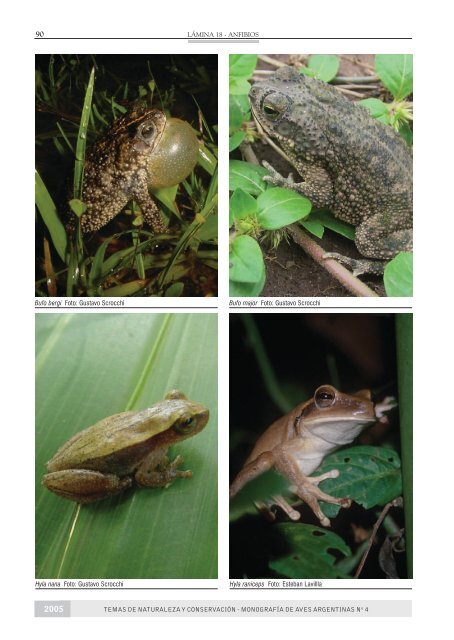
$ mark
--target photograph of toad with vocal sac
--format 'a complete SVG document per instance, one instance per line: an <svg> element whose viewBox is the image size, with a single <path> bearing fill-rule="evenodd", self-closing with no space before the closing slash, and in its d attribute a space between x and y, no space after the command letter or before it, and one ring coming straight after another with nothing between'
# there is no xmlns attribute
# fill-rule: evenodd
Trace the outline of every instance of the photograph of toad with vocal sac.
<svg viewBox="0 0 454 640"><path fill-rule="evenodd" d="M322 579L335 578L407 578L412 576L412 314L367 314L230 314L230 578L265 577ZM275 335L281 336L278 346Z"/></svg>
<svg viewBox="0 0 454 640"><path fill-rule="evenodd" d="M412 55L230 55L230 296L412 296L413 205L412 198L412 99L413 84Z"/></svg>
<svg viewBox="0 0 454 640"><path fill-rule="evenodd" d="M118 314L36 314L36 462L35 475L36 509L36 578L157 579L217 578L217 369L217 314Z"/></svg>
<svg viewBox="0 0 454 640"><path fill-rule="evenodd" d="M217 296L217 55L37 55L36 60L36 295L41 297L56 296Z"/></svg>

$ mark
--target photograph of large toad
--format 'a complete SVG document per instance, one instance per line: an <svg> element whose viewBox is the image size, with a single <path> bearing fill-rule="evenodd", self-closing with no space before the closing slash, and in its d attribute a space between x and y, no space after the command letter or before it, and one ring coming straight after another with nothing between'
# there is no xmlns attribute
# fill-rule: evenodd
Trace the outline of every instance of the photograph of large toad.
<svg viewBox="0 0 454 640"><path fill-rule="evenodd" d="M36 59L36 296L216 296L217 290L217 56L207 55L38 55Z"/></svg>
<svg viewBox="0 0 454 640"><path fill-rule="evenodd" d="M280 56L231 56L230 77L230 220L231 226L230 269L231 295L297 296L410 296L411 292L413 206L412 201L411 99L412 85L412 61L410 55L386 55L336 56L332 55Z"/></svg>

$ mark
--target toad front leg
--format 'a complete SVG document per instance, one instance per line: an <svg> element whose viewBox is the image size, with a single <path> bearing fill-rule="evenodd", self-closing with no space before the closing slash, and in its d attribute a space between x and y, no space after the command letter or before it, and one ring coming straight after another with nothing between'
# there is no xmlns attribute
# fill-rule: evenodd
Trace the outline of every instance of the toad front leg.
<svg viewBox="0 0 454 640"><path fill-rule="evenodd" d="M333 197L333 193L332 182L327 172L321 167L309 165L304 167L304 181L300 182L295 182L291 173L286 179L274 169L268 162L264 161L263 165L268 171L270 175L263 177L265 181L275 186L290 189L308 198L311 202L314 208L330 207Z"/></svg>

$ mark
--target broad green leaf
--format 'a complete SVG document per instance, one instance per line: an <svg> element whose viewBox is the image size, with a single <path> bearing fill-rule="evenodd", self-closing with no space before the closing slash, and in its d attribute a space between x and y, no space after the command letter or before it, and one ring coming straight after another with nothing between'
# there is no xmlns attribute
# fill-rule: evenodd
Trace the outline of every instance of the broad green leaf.
<svg viewBox="0 0 454 640"><path fill-rule="evenodd" d="M259 245L255 239L246 235L242 235L236 237L230 245L229 266L229 274L230 280L243 283L256 283L260 281L262 277L264 269L264 264L262 252Z"/></svg>
<svg viewBox="0 0 454 640"><path fill-rule="evenodd" d="M36 578L217 578L217 362L217 314L108 314L36 314ZM180 478L166 489L151 489L136 487L117 496L80 507L46 490L41 484L46 462L69 437L105 417L126 410L136 410L151 406L177 387L191 399L203 402L210 410L210 421L202 432L171 447L170 457L181 454L185 460L181 468L193 470L193 478Z"/></svg>
<svg viewBox="0 0 454 640"><path fill-rule="evenodd" d="M229 93L232 95L245 95L245 96L249 93L251 86L249 82L246 79L237 77L231 77L229 83Z"/></svg>
<svg viewBox="0 0 454 640"><path fill-rule="evenodd" d="M54 246L62 261L65 262L65 258L67 243L67 237L65 228L58 215L56 207L47 189L38 172L35 170L35 199L37 208L50 234Z"/></svg>
<svg viewBox="0 0 454 640"><path fill-rule="evenodd" d="M244 131L235 131L229 138L229 152L230 152L236 149L244 140L246 136L246 132Z"/></svg>
<svg viewBox="0 0 454 640"><path fill-rule="evenodd" d="M238 188L240 188L253 195L258 195L266 190L267 186L267 183L263 181L263 177L268 174L267 170L263 167L250 163L238 160L230 160L229 167L229 189L233 191Z"/></svg>
<svg viewBox="0 0 454 640"><path fill-rule="evenodd" d="M317 54L310 56L308 62L308 67L311 76L326 82L330 82L337 74L339 67L339 59L336 55ZM304 67L299 72L305 73L305 68Z"/></svg>
<svg viewBox="0 0 454 640"><path fill-rule="evenodd" d="M278 187L268 189L257 198L258 210L258 220L262 228L269 230L280 229L306 217L309 213L312 205L308 199L293 191Z"/></svg>
<svg viewBox="0 0 454 640"><path fill-rule="evenodd" d="M240 187L233 192L233 193L230 199L230 210L234 219L239 220L257 214L257 200L252 196L244 191Z"/></svg>
<svg viewBox="0 0 454 640"><path fill-rule="evenodd" d="M384 273L384 284L387 295L391 297L411 297L413 294L413 254L410 252L401 252L386 265Z"/></svg>
<svg viewBox="0 0 454 640"><path fill-rule="evenodd" d="M300 223L302 227L303 227L318 238L322 238L324 234L324 226L321 224L317 222L304 220Z"/></svg>
<svg viewBox="0 0 454 640"><path fill-rule="evenodd" d="M254 297L260 295L264 287L266 279L266 274L265 267L263 264L263 271L259 281L252 283L247 283L230 281L229 288L229 295L232 297Z"/></svg>
<svg viewBox="0 0 454 640"><path fill-rule="evenodd" d="M250 119L250 111L248 98L244 95L231 95L229 98L229 122L230 132L242 128L243 122Z"/></svg>
<svg viewBox="0 0 454 640"><path fill-rule="evenodd" d="M355 227L336 218L334 216L331 212L320 209L310 213L309 217L304 221L308 223L317 223L351 240L354 240L355 234Z"/></svg>
<svg viewBox="0 0 454 640"><path fill-rule="evenodd" d="M374 98L367 98L356 103L367 109L374 118L383 122L389 125L388 105L381 100Z"/></svg>
<svg viewBox="0 0 454 640"><path fill-rule="evenodd" d="M340 474L338 478L325 480L320 484L320 488L327 493L336 497L349 497L367 509L377 506L382 506L402 494L402 482L399 456L395 451L382 447L356 446L333 453L327 456L317 471L316 476L335 469L339 470ZM321 503L323 512L329 517L336 515L341 507L336 505Z"/></svg>
<svg viewBox="0 0 454 640"><path fill-rule="evenodd" d="M231 54L229 57L229 75L242 78L250 78L253 73L257 63L257 54Z"/></svg>
<svg viewBox="0 0 454 640"><path fill-rule="evenodd" d="M413 58L411 54L377 54L375 57L375 70L380 79L396 100L401 100L408 96L413 90Z"/></svg>
<svg viewBox="0 0 454 640"><path fill-rule="evenodd" d="M335 566L337 558L333 551L341 554L346 557L351 556L351 551L341 537L328 530L315 526L297 523L281 523L276 525L276 533L281 534L288 550L285 554L269 562L269 567L281 575L292 578L321 578L325 579L334 578L344 578L349 577Z"/></svg>

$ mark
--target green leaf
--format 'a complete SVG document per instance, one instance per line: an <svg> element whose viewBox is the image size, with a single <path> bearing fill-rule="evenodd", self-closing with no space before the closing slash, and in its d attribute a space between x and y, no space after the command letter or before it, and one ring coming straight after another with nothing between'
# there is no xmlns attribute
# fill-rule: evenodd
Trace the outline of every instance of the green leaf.
<svg viewBox="0 0 454 640"><path fill-rule="evenodd" d="M288 489L288 480L273 470L269 470L246 484L244 488L239 491L230 502L230 520L235 520L247 513L257 514L257 507L254 503L261 501L265 501L273 495L280 494Z"/></svg>
<svg viewBox="0 0 454 640"><path fill-rule="evenodd" d="M396 314L396 335L399 395L399 406L401 437L403 485L406 549L408 573L409 578L413 578L413 313L408 313Z"/></svg>
<svg viewBox="0 0 454 640"><path fill-rule="evenodd" d="M230 245L229 268L229 274L230 280L243 283L255 283L260 282L264 271L264 264L262 252L259 245L255 239L246 235L236 237Z"/></svg>
<svg viewBox="0 0 454 640"><path fill-rule="evenodd" d="M245 121L250 120L250 112L249 101L246 95L231 95L229 98L229 123L230 131L240 129Z"/></svg>
<svg viewBox="0 0 454 640"><path fill-rule="evenodd" d="M251 86L247 79L234 77L230 79L229 86L229 91L231 95L246 95L249 93Z"/></svg>
<svg viewBox="0 0 454 640"><path fill-rule="evenodd" d="M36 578L147 578L154 579L217 578L217 362L217 314L108 314L37 314L36 322ZM183 469L191 469L194 477L178 479L166 489L133 488L117 496L80 507L46 490L41 484L46 462L69 437L105 417L126 410L136 410L151 406L173 388L180 388L190 399L202 402L210 409L210 421L201 433L171 447L170 457L180 454L184 457Z"/></svg>
<svg viewBox="0 0 454 640"><path fill-rule="evenodd" d="M164 296L167 297L179 297L182 295L184 288L184 284L179 282L178 282L169 286L166 290Z"/></svg>
<svg viewBox="0 0 454 640"><path fill-rule="evenodd" d="M380 79L396 100L401 100L408 96L413 90L413 70L412 68L413 58L411 54L377 54L375 57L375 70Z"/></svg>
<svg viewBox="0 0 454 640"><path fill-rule="evenodd" d="M279 523L275 528L277 533L281 534L288 550L284 555L269 562L269 567L281 575L292 578L308 579L315 578L346 578L349 577L335 566L336 558L332 551L336 551L346 557L351 556L351 551L342 538L332 532L315 526L297 523Z"/></svg>
<svg viewBox="0 0 454 640"><path fill-rule="evenodd" d="M317 222L311 221L307 221L305 220L300 223L304 228L314 235L319 238L323 238L324 233L324 229L325 229L323 225Z"/></svg>
<svg viewBox="0 0 454 640"><path fill-rule="evenodd" d="M338 73L340 63L339 58L335 55L316 54L311 56L308 61L308 67L311 76L316 78L325 82L330 82ZM305 73L305 68L303 67L299 72Z"/></svg>
<svg viewBox="0 0 454 640"><path fill-rule="evenodd" d="M241 78L250 78L254 72L257 62L258 55L254 54L231 54L229 57L229 75Z"/></svg>
<svg viewBox="0 0 454 640"><path fill-rule="evenodd" d="M85 155L86 148L88 127L90 120L91 108L94 86L95 69L93 66L90 76L85 95L79 127L76 146L76 155L74 171L73 194L74 198L82 200L83 179Z"/></svg>
<svg viewBox="0 0 454 640"><path fill-rule="evenodd" d="M231 152L235 149L240 146L240 145L244 140L246 136L246 132L244 131L237 131L232 134L229 138L229 152Z"/></svg>
<svg viewBox="0 0 454 640"><path fill-rule="evenodd" d="M287 189L276 187L269 189L265 192L259 195L257 200L258 210L258 219L260 224L264 229L271 230L280 229L306 217L309 213L311 208L311 204L309 200L297 193Z"/></svg>
<svg viewBox="0 0 454 640"><path fill-rule="evenodd" d="M87 209L87 205L84 202L77 198L74 198L69 201L69 205L71 209L72 212L79 218L85 213Z"/></svg>
<svg viewBox="0 0 454 640"><path fill-rule="evenodd" d="M235 190L230 199L230 212L232 213L233 219L239 220L257 214L257 200L252 196L244 191L240 188Z"/></svg>
<svg viewBox="0 0 454 640"><path fill-rule="evenodd" d="M327 493L336 497L349 497L367 509L374 507L378 505L382 506L402 494L402 482L399 456L395 451L382 447L356 446L333 453L327 456L317 471L317 476L335 469L339 470L340 474L338 478L325 480L320 483L320 488ZM336 516L341 506L321 503L323 512L329 517Z"/></svg>
<svg viewBox="0 0 454 640"><path fill-rule="evenodd" d="M388 105L381 100L374 98L368 98L358 102L359 105L367 109L374 118L379 120L387 124L390 122L388 111Z"/></svg>
<svg viewBox="0 0 454 640"><path fill-rule="evenodd" d="M240 188L253 195L258 195L266 190L267 186L266 182L263 181L263 177L269 174L264 167L250 163L238 160L230 160L229 165L229 187L231 191Z"/></svg>
<svg viewBox="0 0 454 640"><path fill-rule="evenodd" d="M155 197L179 218L181 217L178 209L175 203L175 200L179 185L174 185L174 186L151 189L150 190Z"/></svg>
<svg viewBox="0 0 454 640"><path fill-rule="evenodd" d="M65 262L66 257L67 237L65 228L58 215L55 204L37 170L35 172L35 199L37 208L50 234L53 245L62 261Z"/></svg>
<svg viewBox="0 0 454 640"><path fill-rule="evenodd" d="M384 284L387 295L391 297L411 297L413 294L413 254L410 252L401 252L386 265L384 273Z"/></svg>
<svg viewBox="0 0 454 640"><path fill-rule="evenodd" d="M321 209L309 213L311 214L308 217L305 222L317 223L351 240L354 240L355 234L355 227L336 218L334 216L331 212Z"/></svg>
<svg viewBox="0 0 454 640"><path fill-rule="evenodd" d="M259 281L254 283L247 283L230 281L229 288L229 295L232 297L254 297L260 295L264 287L266 279L266 272L263 264L263 272Z"/></svg>

